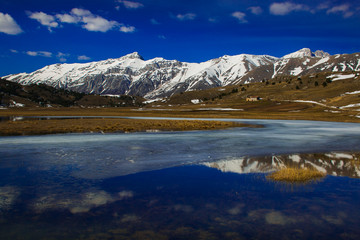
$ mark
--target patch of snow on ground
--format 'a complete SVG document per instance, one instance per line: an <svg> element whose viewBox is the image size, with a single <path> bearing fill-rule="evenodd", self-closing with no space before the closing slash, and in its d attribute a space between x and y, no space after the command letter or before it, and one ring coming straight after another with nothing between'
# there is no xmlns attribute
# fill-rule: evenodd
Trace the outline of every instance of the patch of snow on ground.
<svg viewBox="0 0 360 240"><path fill-rule="evenodd" d="M294 162L295 162L299 163L301 159L302 158L298 155L289 155L289 158Z"/></svg>
<svg viewBox="0 0 360 240"><path fill-rule="evenodd" d="M9 107L25 107L25 104L14 102L16 101L11 100L11 103Z"/></svg>
<svg viewBox="0 0 360 240"><path fill-rule="evenodd" d="M122 96L120 95L108 94L104 94L100 96L112 97L116 97L119 98Z"/></svg>
<svg viewBox="0 0 360 240"><path fill-rule="evenodd" d="M360 91L355 91L353 92L346 92L345 94L351 95L354 94L360 94Z"/></svg>
<svg viewBox="0 0 360 240"><path fill-rule="evenodd" d="M344 106L340 107L340 109L349 108L356 107L360 107L360 103L356 103L358 104L351 104Z"/></svg>
<svg viewBox="0 0 360 240"><path fill-rule="evenodd" d="M201 101L198 99L193 99L190 101L194 104L199 104Z"/></svg>
<svg viewBox="0 0 360 240"><path fill-rule="evenodd" d="M342 80L352 78L356 77L355 76L355 74L349 74L345 75L339 74L334 74L329 76L326 78L330 78L333 81Z"/></svg>
<svg viewBox="0 0 360 240"><path fill-rule="evenodd" d="M157 98L155 99L149 100L142 102L145 104L153 103L154 102L161 101L164 99L162 98Z"/></svg>

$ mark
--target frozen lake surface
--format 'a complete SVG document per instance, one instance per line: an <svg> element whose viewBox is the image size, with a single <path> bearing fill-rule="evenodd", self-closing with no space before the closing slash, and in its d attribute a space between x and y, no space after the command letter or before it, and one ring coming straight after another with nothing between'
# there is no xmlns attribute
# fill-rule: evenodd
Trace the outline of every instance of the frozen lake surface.
<svg viewBox="0 0 360 240"><path fill-rule="evenodd" d="M359 165L348 165L359 157L351 152L360 152L360 124L350 123L274 120L238 120L242 122L264 125L264 128L241 128L213 131L169 132L121 134L67 134L35 136L0 137L0 233L3 239L225 239L276 239L296 238L301 239L358 239L360 235L359 226L360 203ZM301 164L311 164L331 175L320 182L312 185L291 187L267 181L264 174L289 161ZM311 157L305 153L318 153ZM272 156L278 156L276 163Z"/></svg>

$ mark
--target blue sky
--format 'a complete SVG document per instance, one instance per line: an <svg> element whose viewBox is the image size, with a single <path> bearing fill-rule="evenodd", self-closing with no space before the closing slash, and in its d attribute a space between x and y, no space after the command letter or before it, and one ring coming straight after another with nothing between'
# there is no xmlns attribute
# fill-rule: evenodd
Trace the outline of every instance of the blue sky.
<svg viewBox="0 0 360 240"><path fill-rule="evenodd" d="M137 50L145 59L160 57L190 62L200 62L226 55L235 55L243 53L254 54L266 54L279 57L305 47L315 50L321 49L331 54L360 52L360 0L296 0L290 1L270 0L92 0L0 0L0 76L22 72L30 72L50 64L96 61L111 58L117 58Z"/></svg>

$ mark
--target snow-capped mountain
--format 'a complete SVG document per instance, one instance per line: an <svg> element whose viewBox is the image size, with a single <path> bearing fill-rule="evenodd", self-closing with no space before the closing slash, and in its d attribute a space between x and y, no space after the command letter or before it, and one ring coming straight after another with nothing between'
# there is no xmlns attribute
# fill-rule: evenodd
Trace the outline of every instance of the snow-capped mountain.
<svg viewBox="0 0 360 240"><path fill-rule="evenodd" d="M145 60L136 52L127 55L116 59L110 59L102 61L79 64L56 64L48 66L31 73L22 73L5 76L4 79L24 84L43 83L55 87L88 93L105 94L123 94L143 96L150 99L169 96L175 93L235 84L254 82L283 75L298 75L326 71L360 71L360 59L359 54L337 55L332 56L322 51L311 52L310 49L305 48L280 58L264 55L254 55L244 54L233 56L225 56L200 63L190 63L160 58Z"/></svg>

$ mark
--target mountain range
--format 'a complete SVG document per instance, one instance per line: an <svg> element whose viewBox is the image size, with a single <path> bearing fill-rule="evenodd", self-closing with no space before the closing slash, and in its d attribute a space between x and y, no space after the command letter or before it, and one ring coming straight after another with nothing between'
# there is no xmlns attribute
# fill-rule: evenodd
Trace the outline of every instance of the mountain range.
<svg viewBox="0 0 360 240"><path fill-rule="evenodd" d="M327 72L360 71L360 53L331 55L321 50L313 52L307 48L302 49L279 58L267 55L257 55L243 54L232 56L227 55L201 63L190 63L160 58L145 60L136 52L124 56L119 58L87 63L57 64L47 66L31 73L22 73L3 76L4 79L26 85L33 84L45 84L53 87L80 92L104 95L129 95L140 96L150 99L168 97L174 94L183 92L237 84L243 84L267 80L279 76L299 76L312 73Z"/></svg>

